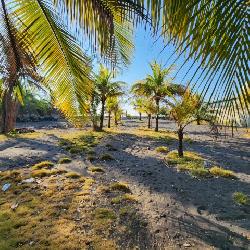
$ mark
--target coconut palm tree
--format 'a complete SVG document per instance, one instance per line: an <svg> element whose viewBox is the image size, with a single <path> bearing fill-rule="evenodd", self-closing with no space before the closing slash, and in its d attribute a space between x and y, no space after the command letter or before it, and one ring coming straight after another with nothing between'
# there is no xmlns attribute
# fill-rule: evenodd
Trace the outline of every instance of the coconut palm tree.
<svg viewBox="0 0 250 250"><path fill-rule="evenodd" d="M136 111L139 113L139 119L141 122L142 118L142 114L144 111L144 100L146 99L140 96L134 96L132 101L131 103Z"/></svg>
<svg viewBox="0 0 250 250"><path fill-rule="evenodd" d="M119 101L118 96L111 96L113 97L108 97L106 103L106 110L108 113L108 128L112 127L111 126L111 116L112 112L114 113L115 123L117 126L116 122L117 124L117 112L119 109Z"/></svg>
<svg viewBox="0 0 250 250"><path fill-rule="evenodd" d="M112 81L114 77L114 72L111 71L107 68L100 64L100 68L98 74L96 74L94 79L95 89L96 92L101 104L100 125L100 130L102 130L103 129L104 121L105 108L107 99L111 97L117 97L122 95L123 93L122 86L126 83L119 81Z"/></svg>
<svg viewBox="0 0 250 250"><path fill-rule="evenodd" d="M83 25L86 23L83 15L85 8L90 16L94 16L95 12L91 13L91 7L85 6L100 6L103 2L107 3L112 2L115 6L121 4L134 14L135 25L146 16L145 21L150 20L150 24L155 34L160 30L167 44L172 43L175 47L175 52L180 56L185 55L186 59L181 66L181 69L192 57L195 62L191 66L194 70L193 78L197 76L196 81L196 87L203 87L202 94L210 97L210 101L218 101L224 108L219 109L224 114L244 108L245 112L250 113L250 97L248 93L250 68L249 67L250 48L249 38L250 34L249 23L249 0L215 0L211 1L203 0L150 0L146 1L130 0L119 1L103 0L96 1L92 0L82 1L87 4L83 6L81 1L67 0L57 1L55 2L62 2L73 18ZM244 96L240 107L237 102L239 96ZM225 101L230 104L224 105Z"/></svg>
<svg viewBox="0 0 250 250"><path fill-rule="evenodd" d="M156 107L156 124L155 131L158 131L159 109L160 107L160 101L164 99L167 96L172 96L171 90L170 87L173 82L172 78L170 77L173 72L174 68L173 64L169 67L164 69L161 64L159 64L154 61L154 62L150 64L151 69L152 71L152 75L148 75L144 80L136 82L132 87L132 92L137 95L142 96L150 97L154 100Z"/></svg>
<svg viewBox="0 0 250 250"><path fill-rule="evenodd" d="M178 152L179 157L183 157L183 132L186 126L195 121L197 121L197 118L201 121L202 120L211 121L212 117L209 117L209 114L201 112L198 118L197 115L197 114L200 110L201 107L199 98L197 98L198 94L192 94L189 88L186 91L181 97L177 98L171 98L171 100L167 100L166 102L169 109L170 117L177 123L178 129L177 131L179 143Z"/></svg>

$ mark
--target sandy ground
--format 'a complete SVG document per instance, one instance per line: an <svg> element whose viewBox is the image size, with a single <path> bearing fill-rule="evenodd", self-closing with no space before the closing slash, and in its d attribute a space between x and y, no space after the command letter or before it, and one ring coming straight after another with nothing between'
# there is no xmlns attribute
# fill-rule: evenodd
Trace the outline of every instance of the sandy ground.
<svg viewBox="0 0 250 250"><path fill-rule="evenodd" d="M135 120L125 122L120 128L122 132L107 137L95 149L97 156L107 152L106 144L110 144L115 150L109 152L116 160L104 162L97 160L92 163L96 165L101 164L107 173L98 177L104 184L115 180L128 182L131 191L139 197L138 208L147 221L147 227L151 235L150 241L154 241L147 244L145 239L140 239L146 243L139 249L180 249L184 248L197 249L250 249L250 208L237 205L232 201L232 193L238 191L250 194L250 140L243 138L240 132L235 132L234 138L230 138L230 130L226 139L224 130L216 141L209 133L209 127L192 125L187 128L186 135L192 139L192 143L185 143L185 149L200 153L207 161L221 166L236 172L238 178L235 180L220 178L197 179L192 177L187 173L177 172L175 168L168 166L164 160L164 155L155 152L155 148L159 146L167 146L172 150L177 148L177 141L167 144L162 140L137 136L132 131L146 124ZM60 156L69 154L58 145L58 138L48 132L46 135L36 139L29 139L13 138L4 142L0 142L0 170L25 166L46 159L56 161ZM85 170L90 162L86 160L84 156L76 156L69 169L86 174ZM48 124L38 123L34 124L19 124L20 127L28 126L33 127L37 130L48 129ZM52 132L55 127L66 132L70 130L65 123L54 123L49 126ZM160 129L175 130L175 124L168 121L161 121Z"/></svg>

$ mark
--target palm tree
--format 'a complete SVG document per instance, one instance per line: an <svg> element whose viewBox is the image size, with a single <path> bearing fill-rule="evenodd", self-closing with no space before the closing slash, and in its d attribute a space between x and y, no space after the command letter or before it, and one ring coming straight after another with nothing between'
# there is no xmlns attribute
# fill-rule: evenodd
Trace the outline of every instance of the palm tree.
<svg viewBox="0 0 250 250"><path fill-rule="evenodd" d="M167 100L166 102L169 109L170 116L172 117L177 124L178 128L177 132L178 136L179 143L178 152L179 157L183 157L183 132L186 126L195 121L197 121L197 113L199 112L200 108L200 99L196 97L198 96L196 95L191 93L190 89L187 89L185 93L179 98L172 98L172 100ZM210 119L208 115L209 114L200 113L199 119L209 121Z"/></svg>
<svg viewBox="0 0 250 250"><path fill-rule="evenodd" d="M106 109L108 113L108 128L112 127L111 126L111 116L112 112L114 113L115 123L116 126L117 124L117 113L119 109L119 101L118 96L111 96L113 97L108 97L106 103Z"/></svg>
<svg viewBox="0 0 250 250"><path fill-rule="evenodd" d="M118 1L94 1L96 4L90 4L94 0L85 0L86 4L83 6L82 1L68 0L56 1L64 3L70 14L84 26L85 23L84 10L87 9L87 15L94 16L96 12L91 12L91 7L86 6L100 6L102 2L108 3L113 2L113 5L120 5L116 8L123 7L135 14L134 19L136 25L144 16L146 21L150 20L151 26L156 35L161 28L161 33L167 43L172 43L176 48L175 52L180 56L185 54L186 58L181 68L192 58L196 63L191 65L195 72L193 77L197 76L199 80L195 86L200 86L204 88L202 94L210 97L210 101L220 101L219 104L225 106L220 109L222 113L229 114L232 110L236 111L243 107L246 113L250 114L250 97L247 91L249 84L249 76L250 70L249 65L250 49L249 38L250 34L249 23L249 0L216 0L212 1L202 0L162 0L158 1L152 0L144 1L130 0ZM242 102L238 106L237 100L240 96L244 96ZM224 105L225 101L230 104ZM104 10L100 7L100 12Z"/></svg>
<svg viewBox="0 0 250 250"><path fill-rule="evenodd" d="M142 118L142 114L144 111L144 104L145 98L136 96L134 96L133 99L134 99L131 104L133 105L135 110L139 113L139 119L141 122Z"/></svg>
<svg viewBox="0 0 250 250"><path fill-rule="evenodd" d="M167 96L172 96L172 92L171 94L170 89L171 84L173 84L172 78L170 78L170 76L174 70L174 66L172 65L169 67L164 69L161 64L159 64L154 61L154 62L150 64L152 71L152 75L148 75L144 80L136 82L132 87L132 92L137 95L142 96L150 97L155 101L156 107L156 124L155 131L158 131L159 109L160 107L160 101L164 99Z"/></svg>
<svg viewBox="0 0 250 250"><path fill-rule="evenodd" d="M97 94L99 97L101 105L100 124L100 130L104 129L103 128L104 122L104 118L106 102L109 97L115 97L119 96L123 94L122 87L123 84L124 86L124 82L118 81L112 81L114 73L102 65L100 65L99 73L95 75L94 84L95 82L95 87Z"/></svg>
<svg viewBox="0 0 250 250"><path fill-rule="evenodd" d="M34 82L44 87L52 95L53 105L59 109L72 123L77 123L79 119L79 115L86 112L88 108L86 104L92 89L92 80L90 74L91 69L90 64L90 60L85 54L78 42L71 34L69 27L65 25L62 21L70 18L66 13L70 14L72 23L76 23L76 15L81 14L79 20L83 21L84 25L75 25L77 32L74 33L86 34L89 39L93 49L100 53L105 59L110 61L114 64L118 62L128 63L133 48L132 39L132 28L129 23L132 18L127 16L127 10L121 11L124 5L118 3L114 9L114 2L110 1L105 3L101 1L97 4L94 0L82 1L81 8L81 12L76 11L71 5L71 1L16 0L11 1L5 0L0 0L0 73L3 77L4 92L2 96L2 131L7 132L13 128L15 119L15 107L16 99L14 93L18 83L23 82L22 79L33 78ZM75 14L70 13L73 9ZM65 2L65 8L62 6ZM66 10L65 14L62 10Z"/></svg>

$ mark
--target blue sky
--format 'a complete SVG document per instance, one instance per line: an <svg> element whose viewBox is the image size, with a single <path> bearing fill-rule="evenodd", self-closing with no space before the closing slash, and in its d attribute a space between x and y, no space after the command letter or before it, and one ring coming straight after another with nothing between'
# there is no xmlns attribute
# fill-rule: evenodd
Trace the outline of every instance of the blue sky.
<svg viewBox="0 0 250 250"><path fill-rule="evenodd" d="M120 80L126 82L130 88L133 83L137 80L143 79L148 73L152 73L150 68L149 63L156 59L160 63L165 64L168 66L172 64L177 55L177 54L166 64L166 63L170 56L174 51L173 46L169 46L165 48L163 52L161 52L164 47L164 43L161 37L158 41L156 37L152 37L149 28L145 31L144 27L138 27L135 33L135 50L132 62L128 67L129 68L124 68L120 75L115 80ZM186 63L182 70L178 74L175 80L177 83L186 84L189 78L190 80L194 73L194 69L190 71L190 73L184 80L182 80L185 74L188 70L192 62ZM128 113L132 114L136 114L131 105L127 104L123 104L123 108L128 111ZM177 67L181 65L184 61L184 57L182 55L176 64Z"/></svg>

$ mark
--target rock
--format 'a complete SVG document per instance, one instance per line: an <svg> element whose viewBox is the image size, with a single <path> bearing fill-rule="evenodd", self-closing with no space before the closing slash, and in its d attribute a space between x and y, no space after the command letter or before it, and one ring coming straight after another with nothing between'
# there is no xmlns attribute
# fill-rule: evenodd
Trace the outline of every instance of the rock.
<svg viewBox="0 0 250 250"><path fill-rule="evenodd" d="M187 243L184 243L183 246L186 247L191 247L191 244Z"/></svg>
<svg viewBox="0 0 250 250"><path fill-rule="evenodd" d="M15 202L17 203L12 203L11 208L13 210L15 210L19 205L19 203Z"/></svg>
<svg viewBox="0 0 250 250"><path fill-rule="evenodd" d="M28 178L30 179L26 179L21 182L23 183L31 183L35 182L35 179L33 178Z"/></svg>
<svg viewBox="0 0 250 250"><path fill-rule="evenodd" d="M9 183L7 183L3 185L2 190L4 192L8 190L10 188L11 184Z"/></svg>

